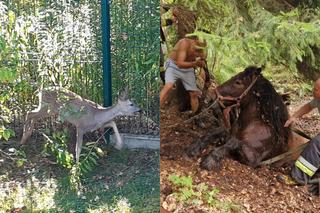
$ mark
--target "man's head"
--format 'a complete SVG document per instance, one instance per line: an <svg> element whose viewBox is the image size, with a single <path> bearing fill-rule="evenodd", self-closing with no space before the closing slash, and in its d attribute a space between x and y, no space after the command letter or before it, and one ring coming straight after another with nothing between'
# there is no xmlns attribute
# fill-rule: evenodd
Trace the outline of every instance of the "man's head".
<svg viewBox="0 0 320 213"><path fill-rule="evenodd" d="M198 46L202 47L206 47L207 44L205 39L200 37L199 36L195 34L190 34L192 35L188 34L190 35L186 35L187 38L196 40L198 44ZM198 32L202 32L207 34L211 34L210 33L208 30L200 28L200 29L197 30Z"/></svg>
<svg viewBox="0 0 320 213"><path fill-rule="evenodd" d="M196 41L197 45L197 46L202 47L206 47L206 40L202 38L199 38L199 36L194 34L190 34L186 35L186 38L191 39Z"/></svg>
<svg viewBox="0 0 320 213"><path fill-rule="evenodd" d="M320 99L320 78L318 78L315 82L314 84L313 93L314 98L319 99Z"/></svg>

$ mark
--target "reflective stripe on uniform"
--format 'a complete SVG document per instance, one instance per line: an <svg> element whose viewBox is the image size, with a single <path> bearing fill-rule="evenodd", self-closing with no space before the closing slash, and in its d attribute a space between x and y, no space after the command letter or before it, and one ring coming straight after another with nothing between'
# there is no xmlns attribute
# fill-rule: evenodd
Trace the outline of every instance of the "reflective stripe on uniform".
<svg viewBox="0 0 320 213"><path fill-rule="evenodd" d="M315 173L317 170L318 169L314 166L304 158L301 156L300 156L295 163L295 166L298 167L298 168L309 176L312 177Z"/></svg>
<svg viewBox="0 0 320 213"><path fill-rule="evenodd" d="M315 172L316 172L318 168L313 165L309 162L302 156L301 155L298 159L299 161L311 170Z"/></svg>

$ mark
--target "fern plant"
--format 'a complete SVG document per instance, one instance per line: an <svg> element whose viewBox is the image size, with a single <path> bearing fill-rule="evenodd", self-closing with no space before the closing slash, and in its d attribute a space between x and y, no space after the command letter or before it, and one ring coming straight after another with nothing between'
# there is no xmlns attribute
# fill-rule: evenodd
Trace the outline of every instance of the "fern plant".
<svg viewBox="0 0 320 213"><path fill-rule="evenodd" d="M319 63L314 63L318 60L314 53L313 47L320 48L320 20L319 18L320 8L313 8L299 7L290 11L277 14L272 13L266 10L260 5L259 1L254 0L226 1L217 0L213 1L205 0L197 0L189 1L181 0L171 1L175 4L181 4L186 7L195 12L197 16L197 28L207 29L212 33L208 34L196 30L194 34L207 41L208 59L209 70L213 72L219 82L223 82L245 67L252 64L259 65L275 66L280 64L285 67L293 74L297 73L297 63L302 61L305 58L310 58L310 65L316 68ZM209 10L201 10L202 7L213 8ZM219 13L214 11L221 11Z"/></svg>
<svg viewBox="0 0 320 213"><path fill-rule="evenodd" d="M192 177L180 176L174 174L170 174L168 178L169 181L173 184L174 188L174 194L176 198L180 201L184 203L189 204L199 205L203 203L207 204L209 206L224 210L231 211L229 210L239 211L239 206L231 202L223 201L219 200L218 196L219 192L219 189L215 187L210 187L204 183L196 184L193 183Z"/></svg>

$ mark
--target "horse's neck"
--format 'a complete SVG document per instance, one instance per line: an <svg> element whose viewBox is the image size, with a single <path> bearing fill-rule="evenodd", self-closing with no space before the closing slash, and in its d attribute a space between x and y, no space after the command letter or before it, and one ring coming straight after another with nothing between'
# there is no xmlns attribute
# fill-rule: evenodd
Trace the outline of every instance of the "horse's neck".
<svg viewBox="0 0 320 213"><path fill-rule="evenodd" d="M253 102L248 103L244 105L241 105L240 109L239 120L242 126L247 126L250 122L259 118L259 113L257 109L257 101L253 101Z"/></svg>

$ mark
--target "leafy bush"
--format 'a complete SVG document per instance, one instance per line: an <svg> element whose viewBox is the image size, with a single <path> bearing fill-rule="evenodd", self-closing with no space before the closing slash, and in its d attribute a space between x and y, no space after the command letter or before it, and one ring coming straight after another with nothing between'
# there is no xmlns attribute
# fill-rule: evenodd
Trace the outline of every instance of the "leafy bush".
<svg viewBox="0 0 320 213"><path fill-rule="evenodd" d="M72 154L68 152L67 147L67 143L69 139L69 135L67 131L66 130L62 131L52 132L52 139L46 135L47 143L45 144L45 148L43 154L46 155L50 153L55 157L58 164L70 169L72 167L73 163L73 158Z"/></svg>
<svg viewBox="0 0 320 213"><path fill-rule="evenodd" d="M8 129L6 126L11 122L12 118L12 113L11 109L6 105L10 100L10 91L4 90L5 86L13 82L17 75L18 60L19 60L18 56L14 49L10 48L5 40L3 36L0 35L0 91L1 89L0 96L0 140L4 138L7 142L11 136L15 136L15 132L11 129Z"/></svg>
<svg viewBox="0 0 320 213"><path fill-rule="evenodd" d="M97 142L88 142L82 149L80 157L80 162L77 164L74 163L74 159L73 155L68 150L68 143L70 139L69 133L66 128L62 131L58 131L51 133L51 136L47 136L46 134L42 133L45 138L46 138L47 142L44 149L43 156L52 155L56 158L56 162L60 165L70 170L70 177L69 175L70 186L74 189L79 189L81 184L81 177L94 170L98 164L98 159L106 154L97 146Z"/></svg>
<svg viewBox="0 0 320 213"><path fill-rule="evenodd" d="M302 61L305 58L310 58L310 65L319 71L319 63L315 63L317 59L312 48L316 47L320 49L320 24L319 20L320 8L313 8L299 7L286 12L282 12L277 14L269 12L262 7L259 2L255 0L225 1L217 0L213 1L203 0L194 0L190 1L182 0L174 0L173 3L181 4L197 13L197 28L208 29L212 34L207 34L196 30L195 34L207 40L208 50L208 62L210 71L214 73L219 82L223 82L247 66L251 64L273 66L282 65L288 69L291 73L297 73L297 63ZM207 8L203 10L198 8Z"/></svg>

